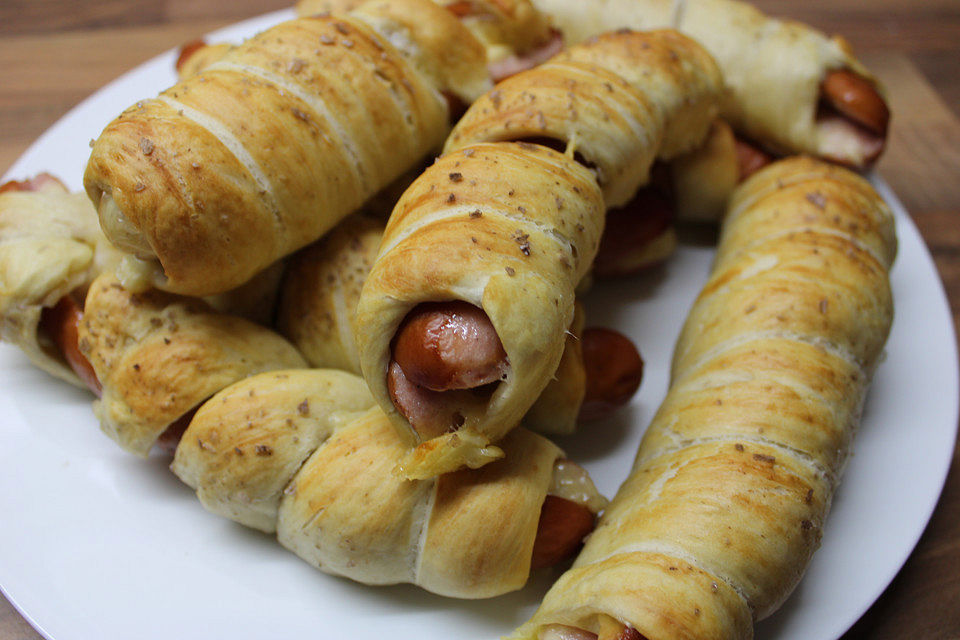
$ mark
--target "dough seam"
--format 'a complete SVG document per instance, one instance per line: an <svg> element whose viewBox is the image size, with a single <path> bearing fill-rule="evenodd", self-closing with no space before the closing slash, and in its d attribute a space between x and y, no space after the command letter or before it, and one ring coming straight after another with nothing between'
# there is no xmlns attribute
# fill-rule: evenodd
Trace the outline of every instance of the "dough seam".
<svg viewBox="0 0 960 640"><path fill-rule="evenodd" d="M459 204L441 210L437 212L422 216L413 223L406 226L382 245L378 257L378 261L387 255L411 236L423 229L437 223L462 218L469 219L472 214L480 210L484 216L499 216L515 222L533 227L555 242L569 257L573 258L573 243L553 226L544 224L525 216L514 213L505 209L501 209L499 205L473 205Z"/></svg>
<svg viewBox="0 0 960 640"><path fill-rule="evenodd" d="M311 95L295 84L290 82L281 76L268 70L250 65L221 60L204 69L209 71L221 70L232 71L257 77L276 86L282 91L288 92L306 104L323 118L333 129L337 137L337 143L342 145L353 161L350 165L356 179L361 185L363 189L370 190L368 174L365 165L368 159L360 157L355 141L348 133L342 122L335 117L333 112L319 95Z"/></svg>
<svg viewBox="0 0 960 640"><path fill-rule="evenodd" d="M418 513L413 522L420 524L419 530L415 535L411 535L411 540L416 542L410 546L414 550L413 559L413 584L420 585L422 566L424 559L424 550L429 533L429 528L439 487L439 483L436 478L429 480L433 485L425 500L418 507Z"/></svg>
<svg viewBox="0 0 960 640"><path fill-rule="evenodd" d="M267 202L278 224L283 225L279 204L273 190L272 185L263 170L242 143L215 117L193 108L165 95L161 95L158 99L182 114L186 118L208 131L233 155L254 180L260 189L261 195Z"/></svg>
<svg viewBox="0 0 960 640"><path fill-rule="evenodd" d="M814 335L808 335L790 331L772 329L767 331L752 332L744 333L729 339L704 352L700 358L688 364L681 373L674 375L672 384L675 384L711 360L737 347L756 341L776 339L802 343L821 349L851 365L862 373L867 374L864 364L859 361L852 352L824 338Z"/></svg>
<svg viewBox="0 0 960 640"><path fill-rule="evenodd" d="M827 479L831 487L835 487L839 481L837 474L818 462L810 455L804 452L761 436L727 435L720 435L716 436L706 436L685 440L677 445L657 451L649 456L637 459L634 464L634 468L657 460L665 456L670 455L689 448L706 444L721 443L738 443L742 442L771 447L783 452L819 477Z"/></svg>
<svg viewBox="0 0 960 640"><path fill-rule="evenodd" d="M730 587L752 612L754 608L741 588L720 572L714 570L698 561L691 555L673 546L660 543L634 543L619 548L604 556L584 565L574 565L575 567L596 565L621 555L628 555L634 553L653 554L670 557L680 560L713 577Z"/></svg>

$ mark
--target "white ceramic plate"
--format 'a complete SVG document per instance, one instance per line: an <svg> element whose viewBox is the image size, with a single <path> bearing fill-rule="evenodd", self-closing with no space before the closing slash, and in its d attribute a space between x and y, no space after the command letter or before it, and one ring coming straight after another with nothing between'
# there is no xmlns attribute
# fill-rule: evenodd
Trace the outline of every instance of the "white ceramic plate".
<svg viewBox="0 0 960 640"><path fill-rule="evenodd" d="M162 457L144 461L124 453L100 432L90 409L90 397L35 370L15 348L0 346L0 513L0 583L6 595L43 635L54 640L207 638L330 637L421 640L434 638L487 639L506 633L529 617L555 574L539 575L521 592L477 603L446 600L409 586L370 588L317 572L267 537L205 512L190 490L167 471ZM908 215L881 181L875 181L896 212L901 250L892 275L897 311L886 359L875 378L853 457L827 523L823 543L800 586L779 613L758 626L759 639L833 640L849 628L887 586L917 542L937 501L951 459L958 416L958 370L951 316L935 267ZM598 287L587 300L590 323L614 326L629 334L642 349L648 366L641 392L616 419L560 443L572 457L586 464L604 493L611 496L626 474L642 432L666 391L668 362L679 326L708 272L712 249L688 245L649 281L625 281ZM174 55L171 51L129 73L91 97L44 134L10 171L7 180L49 170L79 190L89 142L123 108L172 84ZM288 16L281 11L216 33L214 39L238 40Z"/></svg>

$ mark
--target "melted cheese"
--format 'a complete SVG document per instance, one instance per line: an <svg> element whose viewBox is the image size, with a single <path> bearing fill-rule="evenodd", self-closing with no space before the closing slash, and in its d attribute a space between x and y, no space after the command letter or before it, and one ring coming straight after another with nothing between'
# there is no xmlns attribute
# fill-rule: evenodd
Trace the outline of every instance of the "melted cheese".
<svg viewBox="0 0 960 640"><path fill-rule="evenodd" d="M578 465L568 460L558 460L554 465L554 473L548 493L555 496L566 499L585 506L594 513L598 513L608 504L608 500L599 493L586 471Z"/></svg>

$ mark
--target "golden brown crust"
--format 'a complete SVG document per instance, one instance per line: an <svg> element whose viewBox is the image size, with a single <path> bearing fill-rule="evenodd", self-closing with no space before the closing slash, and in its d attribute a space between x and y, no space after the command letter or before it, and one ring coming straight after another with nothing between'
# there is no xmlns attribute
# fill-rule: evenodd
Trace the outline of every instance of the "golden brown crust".
<svg viewBox="0 0 960 640"><path fill-rule="evenodd" d="M103 430L125 449L144 456L169 425L221 389L238 380L261 371L302 366L305 361L291 344L273 332L243 319L216 313L201 301L152 290L139 294L132 294L123 288L111 273L104 273L91 285L79 331L79 349L90 362L103 386L103 397L93 406Z"/></svg>
<svg viewBox="0 0 960 640"><path fill-rule="evenodd" d="M466 393L448 394L438 415L450 418L449 432L423 443L402 466L411 477L428 477L466 464L476 467L500 453L488 447L513 427L533 403L560 362L565 331L571 322L574 291L595 256L605 207L597 198L599 185L606 205L631 197L658 154L668 159L699 144L715 116L721 83L716 65L699 45L674 31L645 34L625 32L605 36L560 54L542 67L507 79L473 105L448 139L446 154L406 191L392 215L376 265L362 293L358 316L361 367L376 399L397 425L418 440L416 431L392 404L387 383L392 338L405 315L419 303L461 300L484 309L506 352L509 368L489 397ZM557 139L568 151L563 155L538 143Z"/></svg>
<svg viewBox="0 0 960 640"><path fill-rule="evenodd" d="M558 139L570 155L578 154L595 170L608 207L623 206L649 178L648 172L656 158L669 160L700 145L718 111L722 80L716 65L703 48L690 39L670 30L647 33L622 32L603 35L581 46L569 48L538 68L508 78L474 104L450 134L444 150L448 152L478 141Z"/></svg>
<svg viewBox="0 0 960 640"><path fill-rule="evenodd" d="M207 44L202 42L195 42L185 45L181 50L181 56L176 69L180 80L186 79L198 73L210 65L222 59L235 45L224 43Z"/></svg>
<svg viewBox="0 0 960 640"><path fill-rule="evenodd" d="M433 482L406 482L391 472L405 448L379 410L374 408L338 431L310 457L289 484L280 506L277 528L280 543L317 568L369 584L390 584L414 581L419 531L428 512L428 503L433 490Z"/></svg>
<svg viewBox="0 0 960 640"><path fill-rule="evenodd" d="M556 460L562 456L561 451L547 440L521 428L513 430L499 443L507 454L505 458L478 469L460 470L437 478L431 516L424 535L418 572L422 586L430 590L459 597L488 597L523 587L529 574L541 507L547 494Z"/></svg>
<svg viewBox="0 0 960 640"><path fill-rule="evenodd" d="M277 323L278 330L297 347L313 367L341 369L356 374L361 372L354 325L357 305L363 284L373 265L383 233L384 224L370 217L356 214L347 218L323 239L303 249L291 258L284 279Z"/></svg>
<svg viewBox="0 0 960 640"><path fill-rule="evenodd" d="M422 301L464 300L482 308L491 320L509 358L510 370L489 399L481 397L455 408L463 420L458 434L476 436L480 447L498 439L516 425L544 387L560 361L565 333L573 317L573 290L591 262L599 240L603 207L600 194L589 172L570 159L547 148L528 144L482 144L442 157L406 191L391 217L376 265L363 288L357 319L361 365L375 398L408 438L414 433L390 401L386 380L391 338L408 312ZM451 460L437 467L429 461L419 465L426 477L457 468L463 461Z"/></svg>
<svg viewBox="0 0 960 640"><path fill-rule="evenodd" d="M542 45L552 37L552 29L548 17L537 10L529 0L439 0L438 3L461 16L464 23L486 46L488 58L492 63L514 55L523 55Z"/></svg>
<svg viewBox="0 0 960 640"><path fill-rule="evenodd" d="M410 582L435 593L458 598L488 597L519 589L527 580L539 513L559 449L529 432L517 429L504 444L511 456L478 470L465 470L431 480L405 481L392 471L405 447L379 409L374 409L338 432L310 458L287 489L279 511L278 534L280 542L318 568L369 584Z"/></svg>
<svg viewBox="0 0 960 640"><path fill-rule="evenodd" d="M418 0L367 5L354 16L306 18L281 24L245 42L202 71L161 94L159 98L138 103L109 124L95 143L84 180L89 197L99 206L102 226L112 241L157 264L153 283L173 291L203 296L233 288L278 258L315 239L438 145L447 131L447 106L428 70L415 67L419 58L443 65L450 55L433 60L441 45L461 41L469 49L470 33L451 15L425 0L418 1L444 18L441 22L401 24L395 14L403 7L411 9ZM395 30L381 36L368 25ZM390 44L398 35L404 52ZM473 65L468 57L457 68Z"/></svg>
<svg viewBox="0 0 960 640"><path fill-rule="evenodd" d="M313 370L267 372L233 384L210 399L198 412L181 440L172 469L195 490L206 508L234 520L278 535L279 542L321 570L370 584L413 583L438 594L464 598L490 597L520 588L526 582L540 513L561 451L546 440L520 428L514 431L502 442L510 457L476 471L466 470L431 480L406 481L392 470L407 448L382 412L373 405L362 379L344 372Z"/></svg>
<svg viewBox="0 0 960 640"><path fill-rule="evenodd" d="M796 158L771 165L746 182L734 195L711 280L692 309L677 345L671 390L645 434L632 471L571 570L550 590L536 616L512 637L535 638L542 625L560 623L590 630L598 615L607 615L649 637L752 638L752 621L767 616L779 606L797 584L819 542L824 521L856 427L869 380L889 331L892 312L887 271L895 251L893 221L886 206L859 176L809 159ZM832 198L829 208L816 194L828 190ZM752 307L739 308L748 289ZM663 583L663 563L669 564L669 583Z"/></svg>
<svg viewBox="0 0 960 640"><path fill-rule="evenodd" d="M486 68L486 54L482 43L450 12L434 3L421 0L370 0L358 6L351 14L366 23L392 44L422 73L426 75L438 91L451 93L467 104L491 87Z"/></svg>
<svg viewBox="0 0 960 640"><path fill-rule="evenodd" d="M324 238L299 252L290 259L285 275L277 322L278 330L296 346L313 367L339 369L360 374L360 365L356 345L355 314L362 286L373 265L383 233L383 224L361 213L346 219ZM585 321L582 306L577 303L573 322L567 333L561 362L540 397L524 417L524 426L540 433L571 433L575 430L586 384L580 337Z"/></svg>
<svg viewBox="0 0 960 640"><path fill-rule="evenodd" d="M750 187L739 190L730 203L728 217L723 227L724 241L717 257L718 264L748 248L755 242L761 242L778 233L788 224L799 229L814 229L827 234L849 234L858 245L888 270L896 255L897 245L892 213L885 203L877 200L876 193L868 182L841 168L806 157L798 157L787 163L777 163L762 173L751 178ZM778 203L776 216L765 215L755 204L760 198Z"/></svg>
<svg viewBox="0 0 960 640"><path fill-rule="evenodd" d="M471 32L485 46L487 59L492 63L514 55L523 54L543 44L551 38L552 30L549 19L535 8L529 0L434 0L437 4L458 17ZM362 4L364 0L299 0L296 6L297 14L301 16L314 15L326 12L343 12L353 10Z"/></svg>
<svg viewBox="0 0 960 640"><path fill-rule="evenodd" d="M848 44L840 37L831 38L801 23L767 17L750 4L736 0L689 0L679 3L668 0L605 0L601 2L586 2L582 0L533 0L538 9L550 15L569 43L579 42L597 34L625 27L640 29L674 28L700 41L716 58L722 70L729 93L722 114L736 130L774 150L787 153L812 153L854 166L864 166L874 160L883 146L877 147L876 136L859 136L855 126L836 126L818 116L821 93L821 84L830 71L845 69L853 72L882 95L878 82L852 55Z"/></svg>
<svg viewBox="0 0 960 640"><path fill-rule="evenodd" d="M833 350L872 373L892 320L892 299L887 272L897 251L891 212L865 180L846 170L804 157L774 164L746 182L732 200L713 271L685 325L674 354L674 377L711 351L711 345L727 342L745 334L744 326L754 335L793 335Z"/></svg>
<svg viewBox="0 0 960 640"><path fill-rule="evenodd" d="M202 405L181 438L171 469L182 480L197 491L198 497L208 510L253 528L268 532L276 531L277 513L283 492L305 460L339 428L374 404L362 379L341 371L283 370L256 375L228 386Z"/></svg>

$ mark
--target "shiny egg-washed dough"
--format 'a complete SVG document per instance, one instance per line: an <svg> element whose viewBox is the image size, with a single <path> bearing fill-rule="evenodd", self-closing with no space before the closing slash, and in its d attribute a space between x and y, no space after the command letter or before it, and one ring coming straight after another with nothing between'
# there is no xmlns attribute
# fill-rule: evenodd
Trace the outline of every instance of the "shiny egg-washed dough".
<svg viewBox="0 0 960 640"><path fill-rule="evenodd" d="M893 319L887 273L896 252L893 218L887 206L862 178L848 171L803 157L779 162L755 175L736 191L723 230L714 271L689 315L677 345L670 391L643 437L632 471L574 564L550 590L533 618L510 637L533 640L552 623L594 630L602 619L613 619L651 639L752 637L753 623L776 610L800 580L816 547L859 420L863 400ZM744 299L745 289L757 292L745 309L730 301ZM778 306L779 314L764 307L766 298Z"/></svg>
<svg viewBox="0 0 960 640"><path fill-rule="evenodd" d="M391 339L406 314L421 302L461 299L484 309L499 336L509 360L509 370L489 399L468 394L443 410L453 426L457 416L462 417L460 429L422 443L403 469L412 477L431 477L465 465L479 466L503 454L490 445L517 425L556 371L564 348L565 333L573 320L575 286L587 271L596 252L603 224L603 199L590 171L570 158L540 145L502 143L476 145L441 157L404 193L389 221L377 260L362 290L357 312L358 343L362 370L375 399L411 444L419 438L392 403L387 387L387 370L391 357Z"/></svg>
<svg viewBox="0 0 960 640"><path fill-rule="evenodd" d="M202 70L154 98L136 103L107 126L94 144L83 182L88 194L98 207L104 232L115 244L139 257L146 264L145 283L188 295L208 295L234 288L277 259L313 241L440 144L448 130L448 109L442 90L471 100L488 87L483 47L451 13L426 0L376 0L347 15L306 18L287 22L254 36Z"/></svg>
<svg viewBox="0 0 960 640"><path fill-rule="evenodd" d="M626 32L607 34L583 45L569 48L539 67L507 78L473 104L448 137L445 147L447 153L476 142L550 138L563 143L569 156L580 155L594 168L608 208L625 205L649 179L649 171L655 159L668 161L701 145L718 111L723 84L719 70L709 54L693 40L671 30L648 33Z"/></svg>
<svg viewBox="0 0 960 640"><path fill-rule="evenodd" d="M87 288L96 276L118 264L122 256L105 238L99 228L96 213L85 194L71 192L51 179L41 191L11 191L0 193L0 338L19 347L37 367L76 386L85 387L49 338L38 333L43 308L55 306L64 296L75 294L81 299Z"/></svg>
<svg viewBox="0 0 960 640"><path fill-rule="evenodd" d="M877 85L869 72L853 57L848 43L840 37L831 38L799 22L769 18L750 4L734 0L533 0L536 6L551 17L570 44L601 33L625 27L640 29L675 28L701 42L717 60L729 91L723 107L723 116L736 129L751 139L786 153L836 154L831 132L818 126L816 119L821 83L828 71L848 68ZM855 145L844 150L840 159L857 167L865 162L864 151Z"/></svg>
<svg viewBox="0 0 960 640"><path fill-rule="evenodd" d="M79 349L92 365L103 388L103 395L94 405L94 411L104 432L126 450L145 457L167 427L218 391L236 381L259 372L306 365L304 359L290 343L270 330L242 318L218 313L202 301L155 290L137 293L124 289L112 273L104 273L90 286L79 328Z"/></svg>
<svg viewBox="0 0 960 640"><path fill-rule="evenodd" d="M562 452L546 440L524 429L514 430L502 444L509 456L480 470L464 470L429 480L407 481L396 475L392 469L408 448L370 396L362 379L342 371L314 370L264 372L226 388L201 407L181 441L172 466L175 473L195 490L209 511L276 535L282 544L320 570L369 584L412 583L440 595L462 598L484 598L515 590L526 583L541 508Z"/></svg>

